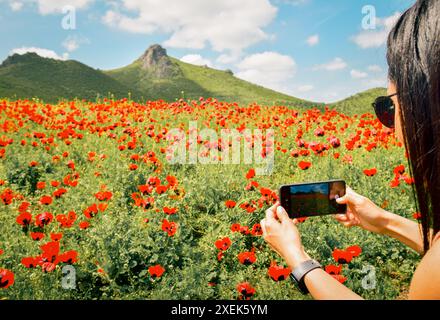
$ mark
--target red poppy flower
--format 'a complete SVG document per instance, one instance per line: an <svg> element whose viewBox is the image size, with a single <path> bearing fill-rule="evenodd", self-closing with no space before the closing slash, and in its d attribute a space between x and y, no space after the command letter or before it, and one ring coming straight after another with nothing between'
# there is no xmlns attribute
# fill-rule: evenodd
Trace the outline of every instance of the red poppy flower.
<svg viewBox="0 0 440 320"><path fill-rule="evenodd" d="M413 218L417 220L421 220L422 216L420 212L417 212L413 214Z"/></svg>
<svg viewBox="0 0 440 320"><path fill-rule="evenodd" d="M238 258L241 264L248 265L249 265L253 264L256 260L256 256L254 252L250 251L251 252L243 252L238 254Z"/></svg>
<svg viewBox="0 0 440 320"><path fill-rule="evenodd" d="M83 212L87 219L91 219L92 218L98 214L98 207L95 203L84 210L84 212Z"/></svg>
<svg viewBox="0 0 440 320"><path fill-rule="evenodd" d="M57 198L59 198L66 193L67 193L67 190L65 188L61 188L53 192L53 196Z"/></svg>
<svg viewBox="0 0 440 320"><path fill-rule="evenodd" d="M73 264L77 262L78 260L78 255L77 251L73 250L69 250L71 251L67 251L59 255L58 258L59 262L70 264Z"/></svg>
<svg viewBox="0 0 440 320"><path fill-rule="evenodd" d="M169 187L172 188L176 187L178 185L178 181L176 177L174 176L168 175L166 178Z"/></svg>
<svg viewBox="0 0 440 320"><path fill-rule="evenodd" d="M60 246L59 242L55 241L52 241L47 243L40 246L40 247L42 251L41 257L42 261L47 262L55 263L59 254Z"/></svg>
<svg viewBox="0 0 440 320"><path fill-rule="evenodd" d="M164 185L160 185L156 187L156 191L158 194L162 194L166 192L168 188L168 187Z"/></svg>
<svg viewBox="0 0 440 320"><path fill-rule="evenodd" d="M252 179L254 178L256 174L255 169L250 169L246 175L246 179Z"/></svg>
<svg viewBox="0 0 440 320"><path fill-rule="evenodd" d="M6 269L0 269L0 288L2 289L6 289L14 284L14 273Z"/></svg>
<svg viewBox="0 0 440 320"><path fill-rule="evenodd" d="M53 216L52 214L48 212L43 212L45 213L39 214L37 215L35 220L37 221L35 222L38 227L43 227L47 225L53 220Z"/></svg>
<svg viewBox="0 0 440 320"><path fill-rule="evenodd" d="M240 224L236 223L235 223L233 224L232 224L230 229L231 229L232 232L239 232L240 230L240 226L241 228Z"/></svg>
<svg viewBox="0 0 440 320"><path fill-rule="evenodd" d="M38 259L33 257L24 257L26 258L22 258L21 263L24 267L29 268L33 268L37 266L38 264Z"/></svg>
<svg viewBox="0 0 440 320"><path fill-rule="evenodd" d="M27 226L31 223L32 219L32 215L28 212L23 212L16 218L16 222L21 225L23 226Z"/></svg>
<svg viewBox="0 0 440 320"><path fill-rule="evenodd" d="M219 251L217 255L217 259L219 262L223 259L224 255L224 252L223 251Z"/></svg>
<svg viewBox="0 0 440 320"><path fill-rule="evenodd" d="M395 167L393 171L395 176L399 176L403 174L405 171L405 166L403 165L399 165Z"/></svg>
<svg viewBox="0 0 440 320"><path fill-rule="evenodd" d="M173 215L177 213L178 209L174 207L172 208L168 207L164 207L163 210L165 214L169 215Z"/></svg>
<svg viewBox="0 0 440 320"><path fill-rule="evenodd" d="M23 201L18 208L19 212L22 213L26 211L28 211L26 210L30 207L30 203L26 201Z"/></svg>
<svg viewBox="0 0 440 320"><path fill-rule="evenodd" d="M139 187L138 185L138 190L143 194L151 194L153 192L154 188L153 186L149 185L140 185Z"/></svg>
<svg viewBox="0 0 440 320"><path fill-rule="evenodd" d="M342 265L337 265L339 266L333 265L327 265L326 267L325 265L325 270L328 274L333 275L337 275L341 274L342 270Z"/></svg>
<svg viewBox="0 0 440 320"><path fill-rule="evenodd" d="M226 251L231 245L232 243L229 237L225 237L225 238L220 239L215 242L215 246L220 250L222 251Z"/></svg>
<svg viewBox="0 0 440 320"><path fill-rule="evenodd" d="M52 201L52 197L45 195L47 196L42 196L40 199L40 203L43 205L49 205L51 204L53 200Z"/></svg>
<svg viewBox="0 0 440 320"><path fill-rule="evenodd" d="M44 182L37 182L36 186L38 190L39 188L40 190L45 188L46 187L46 183Z"/></svg>
<svg viewBox="0 0 440 320"><path fill-rule="evenodd" d="M261 236L263 233L261 226L259 223L255 223L257 224L254 224L252 228L251 233L254 236Z"/></svg>
<svg viewBox="0 0 440 320"><path fill-rule="evenodd" d="M54 187L58 187L60 183L57 181L51 181L51 186Z"/></svg>
<svg viewBox="0 0 440 320"><path fill-rule="evenodd" d="M239 232L244 235L248 235L250 232L249 227L247 226L241 226Z"/></svg>
<svg viewBox="0 0 440 320"><path fill-rule="evenodd" d="M163 219L162 224L162 230L166 232L167 232L168 236L174 236L177 231L177 225L175 222L171 222L166 219Z"/></svg>
<svg viewBox="0 0 440 320"><path fill-rule="evenodd" d="M332 255L335 261L336 261L340 264L346 264L350 263L353 257L351 253L343 250L338 249L334 249Z"/></svg>
<svg viewBox="0 0 440 320"><path fill-rule="evenodd" d="M165 270L162 266L158 264L159 265L151 266L148 269L149 274L150 272L151 277L156 278L158 278L162 276L165 271Z"/></svg>
<svg viewBox="0 0 440 320"><path fill-rule="evenodd" d="M30 167L36 167L38 164L39 163L35 161L31 161L29 164Z"/></svg>
<svg viewBox="0 0 440 320"><path fill-rule="evenodd" d="M236 206L236 202L232 200L227 200L225 203L226 207L229 208L234 208Z"/></svg>
<svg viewBox="0 0 440 320"><path fill-rule="evenodd" d="M101 191L97 193L96 192L95 196L97 200L102 201L107 201L111 199L113 194L109 191Z"/></svg>
<svg viewBox="0 0 440 320"><path fill-rule="evenodd" d="M357 257L362 253L362 249L358 245L354 245L352 246L351 246L347 248L346 247L346 251L350 253L353 257Z"/></svg>
<svg viewBox="0 0 440 320"><path fill-rule="evenodd" d="M302 161L298 163L298 165L301 170L306 170L310 168L312 164L310 162Z"/></svg>
<svg viewBox="0 0 440 320"><path fill-rule="evenodd" d="M90 225L91 224L87 221L82 221L81 223L80 221L79 227L84 230L85 229L87 229Z"/></svg>
<svg viewBox="0 0 440 320"><path fill-rule="evenodd" d="M45 234L44 236L44 233L38 232L31 232L30 234L32 239L35 241L39 241L44 238Z"/></svg>
<svg viewBox="0 0 440 320"><path fill-rule="evenodd" d="M299 218L297 218L295 219L299 222L297 223L303 223L309 218L307 217L303 217Z"/></svg>
<svg viewBox="0 0 440 320"><path fill-rule="evenodd" d="M246 187L245 188L246 191L253 190L259 187L259 183L255 181L250 181Z"/></svg>
<svg viewBox="0 0 440 320"><path fill-rule="evenodd" d="M291 272L291 269L289 268L285 268L282 266L277 265L274 261L268 269L268 275L275 281L280 281L284 280L288 278Z"/></svg>
<svg viewBox="0 0 440 320"><path fill-rule="evenodd" d="M242 282L244 283L239 283L237 286L237 290L239 293L240 294L239 299L242 300L249 300L256 292L255 288L254 288L247 282Z"/></svg>
<svg viewBox="0 0 440 320"><path fill-rule="evenodd" d="M363 170L364 174L367 176L371 177L377 174L377 169L375 168L371 168L373 169L367 169Z"/></svg>
<svg viewBox="0 0 440 320"><path fill-rule="evenodd" d="M12 190L10 189L5 189L0 195L0 199L1 199L4 205L9 205L11 204L13 199L14 199L14 195Z"/></svg>
<svg viewBox="0 0 440 320"><path fill-rule="evenodd" d="M400 185L400 181L398 177L397 177L391 181L390 186L391 188L395 188L399 186Z"/></svg>
<svg viewBox="0 0 440 320"><path fill-rule="evenodd" d="M62 233L51 233L50 236L53 241L60 241L63 235Z"/></svg>

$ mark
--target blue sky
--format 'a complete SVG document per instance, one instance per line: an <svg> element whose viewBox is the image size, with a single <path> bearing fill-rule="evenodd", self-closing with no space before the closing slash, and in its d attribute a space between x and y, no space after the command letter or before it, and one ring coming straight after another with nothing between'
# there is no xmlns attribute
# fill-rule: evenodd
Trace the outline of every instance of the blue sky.
<svg viewBox="0 0 440 320"><path fill-rule="evenodd" d="M115 0L111 1L93 0L0 0L0 61L15 52L37 51L40 55L61 59L76 59L93 67L106 70L127 65L140 56L150 44L161 43L171 56L196 64L206 64L215 68L232 70L236 76L295 96L315 101L333 102L369 88L386 85L387 73L385 40L388 32L399 15L416 1L412 0L230 0Z"/></svg>

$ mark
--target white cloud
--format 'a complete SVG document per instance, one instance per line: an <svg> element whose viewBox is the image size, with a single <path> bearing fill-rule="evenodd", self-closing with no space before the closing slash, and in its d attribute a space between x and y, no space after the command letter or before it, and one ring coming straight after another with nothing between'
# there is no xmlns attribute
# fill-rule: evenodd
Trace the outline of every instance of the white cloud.
<svg viewBox="0 0 440 320"><path fill-rule="evenodd" d="M9 4L10 7L12 11L16 12L21 10L23 6L23 3L18 1L11 1Z"/></svg>
<svg viewBox="0 0 440 320"><path fill-rule="evenodd" d="M377 78L365 80L363 83L366 88L379 87L387 87L388 83L388 81L385 76L384 78Z"/></svg>
<svg viewBox="0 0 440 320"><path fill-rule="evenodd" d="M381 72L383 71L382 67L381 67L378 65L371 65L369 66L368 67L368 71L373 72Z"/></svg>
<svg viewBox="0 0 440 320"><path fill-rule="evenodd" d="M22 55L28 53L35 53L42 57L47 58L49 58L59 60L67 60L70 54L66 53L65 52L62 56L58 55L55 51L47 49L35 47L22 47L20 48L16 48L10 51L10 55L17 54Z"/></svg>
<svg viewBox="0 0 440 320"><path fill-rule="evenodd" d="M78 36L69 36L62 42L62 46L69 52L72 52L77 50L78 48L79 50L80 45L85 43L89 43L89 40L86 38Z"/></svg>
<svg viewBox="0 0 440 320"><path fill-rule="evenodd" d="M265 52L261 53L253 54L245 58L237 64L238 71L236 74L237 77L268 88L284 92L287 92L289 87L288 82L296 74L296 64L293 58L289 56L280 54L276 52Z"/></svg>
<svg viewBox="0 0 440 320"><path fill-rule="evenodd" d="M225 65L237 62L239 60L240 56L239 52L235 54L222 54L216 59L216 63L217 62Z"/></svg>
<svg viewBox="0 0 440 320"><path fill-rule="evenodd" d="M306 41L309 46L314 46L318 44L320 40L319 35L315 34L317 35L313 35L308 38L307 41Z"/></svg>
<svg viewBox="0 0 440 320"><path fill-rule="evenodd" d="M288 4L290 4L296 6L302 5L306 4L310 2L310 0L281 0L281 2Z"/></svg>
<svg viewBox="0 0 440 320"><path fill-rule="evenodd" d="M362 79L368 77L368 74L365 72L363 72L358 70L352 69L350 73L352 78L355 79Z"/></svg>
<svg viewBox="0 0 440 320"><path fill-rule="evenodd" d="M401 12L397 12L391 16L383 18L376 18L376 29L370 30L365 30L351 38L359 47L363 49L380 47L386 43L388 35L391 30L401 15Z"/></svg>
<svg viewBox="0 0 440 320"><path fill-rule="evenodd" d="M304 93L305 92L309 92L313 90L314 88L314 86L312 85L301 85L303 86L299 86L297 89L297 91Z"/></svg>
<svg viewBox="0 0 440 320"><path fill-rule="evenodd" d="M313 70L318 70L333 71L345 69L347 67L347 63L341 58L338 57L325 64L318 65L314 66Z"/></svg>
<svg viewBox="0 0 440 320"><path fill-rule="evenodd" d="M180 60L187 63L195 65L203 66L207 65L205 66L213 67L213 66L212 62L208 59L203 58L201 55L197 54L189 54L184 56L180 59Z"/></svg>
<svg viewBox="0 0 440 320"><path fill-rule="evenodd" d="M184 1L178 0L118 0L119 7L115 6L107 11L102 21L109 26L129 32L143 34L149 34L158 33L171 35L164 43L165 46L171 47L197 49L203 49L209 44L213 50L220 52L228 50L232 53L236 53L256 43L271 37L262 30L276 17L277 8L271 4L269 0L244 0L240 1L232 0L188 0Z"/></svg>
<svg viewBox="0 0 440 320"><path fill-rule="evenodd" d="M21 1L13 0L8 0L10 6L13 11L17 11L21 10L24 4L29 4L33 5L33 4L37 5L39 13L43 15L58 13L63 13L63 9L67 7L72 7L76 9L84 9L95 0L25 0Z"/></svg>

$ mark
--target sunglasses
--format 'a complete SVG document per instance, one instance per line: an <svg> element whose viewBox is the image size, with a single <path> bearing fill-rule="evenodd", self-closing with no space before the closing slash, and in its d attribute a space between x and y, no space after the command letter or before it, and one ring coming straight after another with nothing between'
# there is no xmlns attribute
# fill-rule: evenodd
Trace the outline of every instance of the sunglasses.
<svg viewBox="0 0 440 320"><path fill-rule="evenodd" d="M393 97L397 95L397 93L389 96L383 96L376 98L375 102L372 104L374 108L377 117L382 124L387 127L392 129L395 125L395 106L393 101L392 98Z"/></svg>

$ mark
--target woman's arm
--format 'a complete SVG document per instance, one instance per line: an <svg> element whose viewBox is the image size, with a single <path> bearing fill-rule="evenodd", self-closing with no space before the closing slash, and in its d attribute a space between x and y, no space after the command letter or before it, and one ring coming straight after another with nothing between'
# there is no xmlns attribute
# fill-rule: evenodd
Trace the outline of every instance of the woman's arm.
<svg viewBox="0 0 440 320"><path fill-rule="evenodd" d="M398 240L416 251L421 254L424 252L423 245L423 241L422 234L420 230L419 224L414 221L405 218L398 215L387 212L387 217L388 222L383 232L383 234L394 238Z"/></svg>
<svg viewBox="0 0 440 320"><path fill-rule="evenodd" d="M336 215L337 220L347 227L358 226L366 230L376 233L390 236L398 240L407 245L419 253L423 253L423 239L418 224L415 222L395 214L388 212L374 204L371 200L356 193L351 188L347 188L347 191L344 197L337 199L337 203L348 205L347 214L340 215Z"/></svg>
<svg viewBox="0 0 440 320"><path fill-rule="evenodd" d="M307 288L314 299L319 300L360 300L362 298L342 284L322 269L314 269L305 275L304 280ZM285 258L286 261L290 269L293 270L301 263L311 259L311 258L303 249L297 250L299 249L292 248Z"/></svg>
<svg viewBox="0 0 440 320"><path fill-rule="evenodd" d="M272 248L282 256L286 261L290 269L293 270L301 263L305 261L310 260L310 256L305 252L302 246L300 236L296 226L296 222L291 220L284 209L277 204L266 211L266 218L261 221L264 238ZM304 281L310 293L315 299L342 300L360 299L362 298L321 269L315 269L305 275Z"/></svg>

